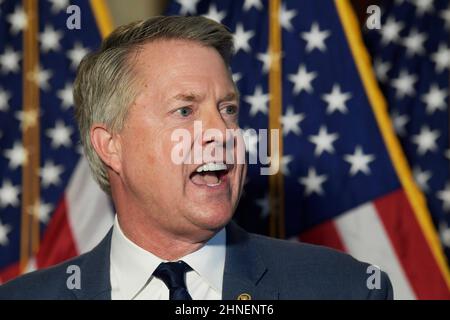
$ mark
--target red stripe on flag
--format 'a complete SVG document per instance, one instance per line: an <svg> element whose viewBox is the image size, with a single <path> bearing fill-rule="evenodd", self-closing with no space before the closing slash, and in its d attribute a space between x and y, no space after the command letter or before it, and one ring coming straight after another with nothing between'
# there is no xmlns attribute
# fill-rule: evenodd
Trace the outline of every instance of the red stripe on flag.
<svg viewBox="0 0 450 320"><path fill-rule="evenodd" d="M15 263L1 270L0 275L0 284L4 283L18 276L19 276L20 267L19 263Z"/></svg>
<svg viewBox="0 0 450 320"><path fill-rule="evenodd" d="M341 239L333 221L334 220L329 220L304 232L300 234L299 239L301 241L310 243L329 247L345 252L346 250L345 246Z"/></svg>
<svg viewBox="0 0 450 320"><path fill-rule="evenodd" d="M42 239L36 259L38 268L42 268L51 266L57 264L75 256L78 254L70 226L65 198L63 197L54 213Z"/></svg>
<svg viewBox="0 0 450 320"><path fill-rule="evenodd" d="M374 201L374 205L382 221L401 264L418 299L450 299L450 293L442 274L421 229L403 190L399 190Z"/></svg>

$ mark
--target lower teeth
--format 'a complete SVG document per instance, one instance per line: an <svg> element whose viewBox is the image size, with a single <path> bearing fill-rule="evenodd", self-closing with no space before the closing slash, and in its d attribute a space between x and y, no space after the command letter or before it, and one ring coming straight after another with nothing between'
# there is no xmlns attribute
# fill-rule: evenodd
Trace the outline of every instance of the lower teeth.
<svg viewBox="0 0 450 320"><path fill-rule="evenodd" d="M221 180L220 179L217 183L213 184L207 184L207 186L211 187L220 185L221 184Z"/></svg>

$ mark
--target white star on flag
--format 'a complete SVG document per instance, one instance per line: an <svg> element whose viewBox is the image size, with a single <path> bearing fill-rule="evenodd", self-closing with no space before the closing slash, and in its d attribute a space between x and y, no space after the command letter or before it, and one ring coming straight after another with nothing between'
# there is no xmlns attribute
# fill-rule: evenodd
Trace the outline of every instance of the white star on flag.
<svg viewBox="0 0 450 320"><path fill-rule="evenodd" d="M307 42L306 49L307 52L311 52L312 50L317 49L322 52L326 51L326 49L325 40L330 36L331 32L327 30L320 31L319 23L315 22L311 24L311 28L309 32L303 32L301 33L301 37Z"/></svg>
<svg viewBox="0 0 450 320"><path fill-rule="evenodd" d="M413 175L416 182L419 187L422 191L427 192L429 191L429 187L428 182L432 175L432 172L427 170L422 171L420 167L416 166L413 170Z"/></svg>
<svg viewBox="0 0 450 320"><path fill-rule="evenodd" d="M28 154L27 150L23 147L22 143L18 141L16 141L11 149L6 149L3 154L9 161L9 168L13 170L14 170L26 163L28 159Z"/></svg>
<svg viewBox="0 0 450 320"><path fill-rule="evenodd" d="M209 8L208 13L205 15L204 16L219 23L221 23L224 18L225 18L226 14L226 12L225 11L221 11L219 12L215 4L212 4Z"/></svg>
<svg viewBox="0 0 450 320"><path fill-rule="evenodd" d="M381 35L381 42L383 45L387 45L391 43L392 42L397 42L400 38L400 33L403 28L404 28L404 24L400 21L396 21L394 17L388 17L385 23L381 27L379 31L380 31Z"/></svg>
<svg viewBox="0 0 450 320"><path fill-rule="evenodd" d="M251 105L250 114L251 116L255 116L258 112L260 112L264 114L267 114L268 110L268 108L267 104L270 98L269 99L269 94L267 94L263 93L262 87L258 85L256 87L252 96L244 96L244 101Z"/></svg>
<svg viewBox="0 0 450 320"><path fill-rule="evenodd" d="M449 161L450 159L450 149L447 149L445 152L445 156Z"/></svg>
<svg viewBox="0 0 450 320"><path fill-rule="evenodd" d="M233 82L236 83L242 78L242 74L238 72L239 73L233 73L232 76Z"/></svg>
<svg viewBox="0 0 450 320"><path fill-rule="evenodd" d="M41 166L40 174L39 172L41 179L41 183L44 188L47 188L52 185L54 186L58 186L61 182L60 176L64 170L64 167L61 165L55 165L52 160L47 160L42 168Z"/></svg>
<svg viewBox="0 0 450 320"><path fill-rule="evenodd" d="M283 135L285 136L292 132L297 135L300 135L301 133L300 123L305 119L305 114L301 113L296 114L293 107L288 105L285 115L281 117L280 122L282 123L283 131Z"/></svg>
<svg viewBox="0 0 450 320"><path fill-rule="evenodd" d="M43 33L40 34L40 36L41 48L44 53L46 53L50 51L58 51L61 49L60 42L64 34L60 31L56 31L52 26L48 25L46 25Z"/></svg>
<svg viewBox="0 0 450 320"><path fill-rule="evenodd" d="M263 4L262 4L261 0L245 0L243 7L243 10L246 11L250 10L253 6L254 7L259 10L261 10L263 8Z"/></svg>
<svg viewBox="0 0 450 320"><path fill-rule="evenodd" d="M433 114L436 110L445 111L447 107L446 99L448 94L446 89L440 89L437 84L432 84L427 94L422 95L422 99L421 99L426 105L426 112L429 114Z"/></svg>
<svg viewBox="0 0 450 320"><path fill-rule="evenodd" d="M51 144L52 148L58 148L62 146L66 147L70 147L72 144L71 138L70 137L73 132L73 129L69 126L65 126L64 122L60 120L57 120L54 128L51 128L47 129L46 134L51 140Z"/></svg>
<svg viewBox="0 0 450 320"><path fill-rule="evenodd" d="M388 79L387 73L391 68L391 64L388 62L383 62L382 59L378 58L374 60L374 68L377 79L381 82L385 83Z"/></svg>
<svg viewBox="0 0 450 320"><path fill-rule="evenodd" d="M287 8L285 3L282 3L282 5L280 9L279 18L281 26L287 30L288 31L292 31L293 29L292 23L291 20L297 15L297 11L295 9L289 10Z"/></svg>
<svg viewBox="0 0 450 320"><path fill-rule="evenodd" d="M66 10L69 5L69 0L48 0L52 5L51 10L53 14L57 14L63 10Z"/></svg>
<svg viewBox="0 0 450 320"><path fill-rule="evenodd" d="M47 224L50 219L50 216L54 208L50 203L45 203L41 198L38 202L28 208L30 214L38 218L41 223Z"/></svg>
<svg viewBox="0 0 450 320"><path fill-rule="evenodd" d="M314 151L315 156L319 157L324 151L326 151L330 153L334 153L335 150L333 146L333 142L335 142L339 137L340 136L336 133L328 133L327 130L326 126L322 125L319 130L319 131L317 135L311 135L308 140L313 143L315 144L315 153Z"/></svg>
<svg viewBox="0 0 450 320"><path fill-rule="evenodd" d="M431 12L434 10L433 4L433 0L410 0L416 7L416 13L418 16L422 16L426 13L430 13Z"/></svg>
<svg viewBox="0 0 450 320"><path fill-rule="evenodd" d="M76 41L73 48L67 51L66 55L71 61L71 68L75 70L85 55L89 53L89 49L84 47L81 43L77 42Z"/></svg>
<svg viewBox="0 0 450 320"><path fill-rule="evenodd" d="M189 14L195 15L197 11L197 5L199 1L200 0L176 0L180 5L181 6L180 11L180 15L184 15Z"/></svg>
<svg viewBox="0 0 450 320"><path fill-rule="evenodd" d="M443 201L443 209L448 212L449 210L450 212L450 183L447 183L446 187L442 190L437 193L437 198Z"/></svg>
<svg viewBox="0 0 450 320"><path fill-rule="evenodd" d="M439 232L441 241L443 244L445 246L449 248L450 248L450 228L446 222L445 221L441 221L439 225Z"/></svg>
<svg viewBox="0 0 450 320"><path fill-rule="evenodd" d="M419 155L423 155L427 153L429 151L433 151L431 152L437 151L438 147L436 141L440 134L439 130L432 130L427 126L423 126L421 129L420 133L417 135L413 135L412 138L412 142L418 145L418 149L417 151Z"/></svg>
<svg viewBox="0 0 450 320"><path fill-rule="evenodd" d="M396 132L399 136L404 136L406 133L405 125L406 127L406 125L409 121L410 120L407 114L402 114L401 116L398 111L394 111L391 116L394 128Z"/></svg>
<svg viewBox="0 0 450 320"><path fill-rule="evenodd" d="M431 59L434 63L436 72L440 73L444 71L445 69L449 69L450 67L450 51L449 47L445 44L440 44L437 52L431 54Z"/></svg>
<svg viewBox="0 0 450 320"><path fill-rule="evenodd" d="M43 69L41 66L37 66L32 72L28 74L29 79L30 79L36 83L41 90L48 91L50 88L49 81L53 74L52 70L46 69L48 70Z"/></svg>
<svg viewBox="0 0 450 320"><path fill-rule="evenodd" d="M67 82L64 88L57 91L57 95L59 99L61 99L63 109L66 110L70 107L74 105L73 90L73 84Z"/></svg>
<svg viewBox="0 0 450 320"><path fill-rule="evenodd" d="M441 11L440 16L444 21L445 23L445 28L448 30L450 30L450 4L449 7L445 10Z"/></svg>
<svg viewBox="0 0 450 320"><path fill-rule="evenodd" d="M414 96L415 94L414 83L418 80L417 76L413 74L409 74L406 70L401 70L398 78L392 80L390 85L396 89L396 94L397 98L402 98L406 96Z"/></svg>
<svg viewBox="0 0 450 320"><path fill-rule="evenodd" d="M20 186L16 186L12 184L9 180L4 180L0 189L0 208L6 208L4 207L10 206L17 207L19 203L19 201L18 197L21 189Z"/></svg>
<svg viewBox="0 0 450 320"><path fill-rule="evenodd" d="M311 194L315 193L318 195L323 195L324 191L322 187L322 184L327 180L327 176L325 175L317 175L315 168L310 167L308 170L308 176L299 178L299 183L305 186L305 195L308 196L313 195Z"/></svg>
<svg viewBox="0 0 450 320"><path fill-rule="evenodd" d="M330 114L335 113L333 112L338 111L342 113L346 113L349 111L348 110L346 106L346 101L350 99L352 97L351 93L347 92L346 93L342 92L340 87L339 84L334 84L332 90L329 94L324 94L323 93L322 98L327 104L327 113Z"/></svg>
<svg viewBox="0 0 450 320"><path fill-rule="evenodd" d="M7 91L0 87L0 111L1 111L5 112L9 110L10 106L9 105L9 99L11 98L11 94Z"/></svg>
<svg viewBox="0 0 450 320"><path fill-rule="evenodd" d="M10 30L13 35L18 35L16 34L20 32L27 28L28 24L28 19L26 14L22 7L23 6L16 6L15 11L11 14L8 15L6 19L11 25L11 30Z"/></svg>
<svg viewBox="0 0 450 320"><path fill-rule="evenodd" d="M39 211L34 213L38 215L37 216L38 218L41 223L46 224L49 222L50 218L50 216L54 208L50 203L46 203L41 200L39 206Z"/></svg>
<svg viewBox="0 0 450 320"><path fill-rule="evenodd" d="M296 95L302 92L303 90L309 93L313 93L313 88L311 84L312 81L317 77L317 73L313 71L308 73L304 64L300 64L302 65L299 65L298 70L296 74L289 74L287 79L293 83L294 83L293 93Z"/></svg>
<svg viewBox="0 0 450 320"><path fill-rule="evenodd" d="M234 35L234 40L235 52L238 53L240 49L247 53L252 50L249 44L249 40L254 36L254 31L250 30L249 31L245 31L242 24L240 23L236 25L236 29Z"/></svg>
<svg viewBox="0 0 450 320"><path fill-rule="evenodd" d="M10 47L6 47L4 52L0 56L0 66L1 72L5 74L19 72L20 68L19 62L21 58L21 55L19 51L15 51Z"/></svg>
<svg viewBox="0 0 450 320"><path fill-rule="evenodd" d="M281 169L281 173L283 173L283 175L288 176L290 175L289 164L295 158L291 155L283 155L280 162Z"/></svg>
<svg viewBox="0 0 450 320"><path fill-rule="evenodd" d="M354 154L350 154L344 155L344 160L350 163L351 167L349 172L351 176L353 176L360 172L364 173L365 175L369 175L371 172L369 165L369 163L373 162L374 161L376 157L372 154L364 154L361 146L356 146Z"/></svg>
<svg viewBox="0 0 450 320"><path fill-rule="evenodd" d="M424 44L427 39L426 33L419 33L416 29L412 29L409 35L403 39L403 44L406 48L406 54L411 57L417 54L418 55L423 55L425 51Z"/></svg>
<svg viewBox="0 0 450 320"><path fill-rule="evenodd" d="M264 74L268 73L269 69L270 69L271 57L270 53L268 52L264 53L258 53L256 57L257 59L263 63L263 65L262 70Z"/></svg>
<svg viewBox="0 0 450 320"><path fill-rule="evenodd" d="M5 224L4 225L0 219L0 246L4 246L8 245L9 241L8 237L8 233L11 231L11 227L9 225Z"/></svg>
<svg viewBox="0 0 450 320"><path fill-rule="evenodd" d="M38 111L33 109L29 110L24 111L20 110L15 113L15 117L20 121L20 125L21 129L27 129L31 127L36 126L38 121Z"/></svg>

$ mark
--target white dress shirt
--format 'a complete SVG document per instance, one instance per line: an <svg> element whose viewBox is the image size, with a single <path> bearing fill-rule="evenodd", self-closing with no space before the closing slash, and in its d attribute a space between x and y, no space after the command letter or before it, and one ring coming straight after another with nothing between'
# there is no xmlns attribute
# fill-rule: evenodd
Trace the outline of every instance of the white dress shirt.
<svg viewBox="0 0 450 320"><path fill-rule="evenodd" d="M111 300L127 300L131 299L144 300L169 300L169 291L164 282L151 275L161 262L167 262L140 247L127 238L121 229L116 215L111 242L110 262ZM222 296L222 289L226 247L226 232L223 228L200 249L179 259L187 263L193 270L186 272L186 285L189 293L194 300L220 300Z"/></svg>

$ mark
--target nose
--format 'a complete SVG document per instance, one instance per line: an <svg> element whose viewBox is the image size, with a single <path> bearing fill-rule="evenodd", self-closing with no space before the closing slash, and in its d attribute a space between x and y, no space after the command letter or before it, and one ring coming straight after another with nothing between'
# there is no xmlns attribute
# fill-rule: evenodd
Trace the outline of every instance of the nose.
<svg viewBox="0 0 450 320"><path fill-rule="evenodd" d="M200 119L202 128L201 133L197 137L198 144L200 147L195 154L199 152L203 155L201 157L204 162L220 162L233 163L234 146L233 135L229 133L227 134L228 125L215 105L211 104L208 108L205 106L201 113ZM227 141L228 138L231 141Z"/></svg>
<svg viewBox="0 0 450 320"><path fill-rule="evenodd" d="M212 108L209 108L203 112L201 117L202 125L203 130L201 140L202 138L201 144L204 146L213 143L219 146L224 146L226 142L226 135L227 125L221 115L219 111L216 107Z"/></svg>

